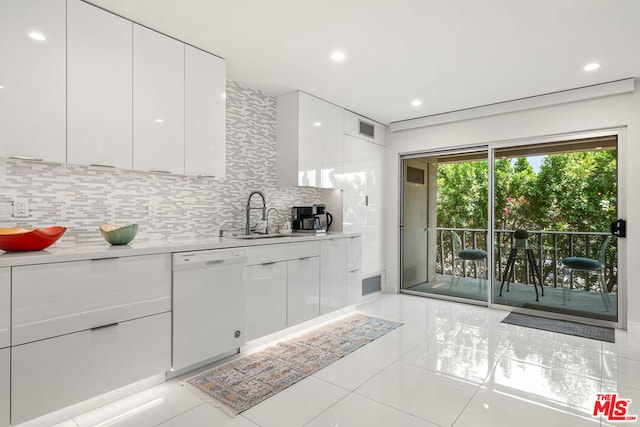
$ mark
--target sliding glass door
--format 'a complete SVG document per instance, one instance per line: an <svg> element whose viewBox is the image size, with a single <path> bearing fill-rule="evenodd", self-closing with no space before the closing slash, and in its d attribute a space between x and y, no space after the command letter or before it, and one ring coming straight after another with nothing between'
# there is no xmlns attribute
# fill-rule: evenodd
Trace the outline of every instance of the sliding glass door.
<svg viewBox="0 0 640 427"><path fill-rule="evenodd" d="M431 152L401 158L402 171L400 240L401 290L408 293L474 301L529 310L556 317L571 316L617 323L620 298L618 255L619 246L616 237L611 237L610 226L619 216L618 154L620 141L616 131L577 137L567 136L532 142L497 143L473 149Z"/></svg>
<svg viewBox="0 0 640 427"><path fill-rule="evenodd" d="M487 261L488 164L486 148L406 158L402 160L403 174L403 190L401 238L402 242L402 289L412 293L430 294L481 301L487 301Z"/></svg>
<svg viewBox="0 0 640 427"><path fill-rule="evenodd" d="M618 143L616 134L604 136L498 148L494 149L494 220L495 280L493 290L493 302L510 306L610 321L618 321L618 283L617 240L610 237L610 224L618 218L617 152Z"/></svg>

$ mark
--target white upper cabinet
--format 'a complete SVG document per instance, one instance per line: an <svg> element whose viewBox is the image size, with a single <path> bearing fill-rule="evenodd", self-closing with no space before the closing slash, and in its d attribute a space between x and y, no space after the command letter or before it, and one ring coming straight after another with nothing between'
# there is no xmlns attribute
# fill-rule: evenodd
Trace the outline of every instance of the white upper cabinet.
<svg viewBox="0 0 640 427"><path fill-rule="evenodd" d="M0 8L0 100L0 157L18 156L57 162L66 162L66 31L65 0L2 0Z"/></svg>
<svg viewBox="0 0 640 427"><path fill-rule="evenodd" d="M296 185L326 188L340 188L339 177L343 168L343 109L335 105L305 93L298 91L278 97L277 104L277 184L282 185Z"/></svg>
<svg viewBox="0 0 640 427"><path fill-rule="evenodd" d="M344 133L348 135L368 141L380 145L384 145L385 137L385 126L372 120L366 118L358 115L348 110L344 110Z"/></svg>
<svg viewBox="0 0 640 427"><path fill-rule="evenodd" d="M184 174L185 90L185 57L184 44L164 35L134 23L133 32L133 168L137 170L175 173Z"/></svg>
<svg viewBox="0 0 640 427"><path fill-rule="evenodd" d="M67 27L68 44L67 48L68 62L67 68L68 78L68 117L67 162L79 164L97 164L122 168L132 168L132 22L78 0L69 0L67 7L68 18Z"/></svg>
<svg viewBox="0 0 640 427"><path fill-rule="evenodd" d="M226 83L225 60L190 46L185 45L185 106L185 145L184 149L185 161L185 173L189 175L201 175L221 177L226 176Z"/></svg>

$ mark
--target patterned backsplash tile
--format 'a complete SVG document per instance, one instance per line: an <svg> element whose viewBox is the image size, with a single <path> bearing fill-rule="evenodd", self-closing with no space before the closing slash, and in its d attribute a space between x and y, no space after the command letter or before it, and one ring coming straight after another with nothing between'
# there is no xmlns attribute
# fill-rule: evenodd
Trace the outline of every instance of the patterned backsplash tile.
<svg viewBox="0 0 640 427"><path fill-rule="evenodd" d="M139 223L140 227L137 239L216 236L220 228L236 233L244 230L246 198L252 190L259 190L265 194L268 207L274 207L288 219L292 205L319 203L322 199L323 190L305 187L276 187L276 140L276 99L264 93L228 80L227 85L227 165L226 178L204 178L161 174L117 169L5 159L0 159L0 226L8 227L18 225L26 227L63 225L69 228L61 243L102 241L97 225L105 222L119 224ZM11 218L11 202L17 196L28 198L31 217L27 218ZM147 215L149 202L157 204L158 210L156 217ZM254 204L258 204L259 197L255 197Z"/></svg>

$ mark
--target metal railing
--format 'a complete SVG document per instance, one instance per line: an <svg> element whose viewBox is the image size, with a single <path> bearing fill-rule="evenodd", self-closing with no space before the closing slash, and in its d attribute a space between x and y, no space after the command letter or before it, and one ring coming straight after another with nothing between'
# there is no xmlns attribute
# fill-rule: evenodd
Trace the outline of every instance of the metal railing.
<svg viewBox="0 0 640 427"><path fill-rule="evenodd" d="M579 256L597 259L597 253L602 243L609 233L603 232L566 232L529 230L528 247L534 251L539 275L545 286L562 287L562 259L571 256ZM457 232L462 241L462 249L481 249L487 251L487 229L454 228L445 228L437 227L436 273L451 275L453 266L453 250L451 232ZM513 234L516 230L495 230L495 276L497 281L502 281L508 255L514 241ZM605 282L609 292L615 291L617 287L617 246L614 238L609 245L606 256ZM533 284L534 277L529 265L523 257L517 257L514 269L514 280L520 283ZM595 277L571 275L571 287L588 291L596 285ZM457 274L463 277L479 277L474 267L463 264Z"/></svg>

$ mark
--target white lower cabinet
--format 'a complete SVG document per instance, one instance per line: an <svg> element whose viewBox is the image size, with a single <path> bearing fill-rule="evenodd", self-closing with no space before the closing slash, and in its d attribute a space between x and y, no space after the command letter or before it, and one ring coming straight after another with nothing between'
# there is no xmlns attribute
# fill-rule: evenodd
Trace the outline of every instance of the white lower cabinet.
<svg viewBox="0 0 640 427"><path fill-rule="evenodd" d="M319 284L319 256L310 256L293 260L287 261L287 326L291 326L315 318L320 314L319 311L320 289Z"/></svg>
<svg viewBox="0 0 640 427"><path fill-rule="evenodd" d="M10 268L6 267L7 268L0 268L0 349L10 346L10 327L11 293L10 272Z"/></svg>
<svg viewBox="0 0 640 427"><path fill-rule="evenodd" d="M252 340L284 329L291 326L319 316L319 242L304 242L304 243L278 244L247 248L247 280L246 307L247 339Z"/></svg>
<svg viewBox="0 0 640 427"><path fill-rule="evenodd" d="M0 426L5 427L10 425L10 348L5 348L0 350Z"/></svg>
<svg viewBox="0 0 640 427"><path fill-rule="evenodd" d="M346 239L347 268L346 272L347 300L347 305L359 304L362 300L362 276L361 272L362 258L362 237L351 237Z"/></svg>
<svg viewBox="0 0 640 427"><path fill-rule="evenodd" d="M346 241L343 237L334 239L324 240L320 242L320 314L324 314L347 306L348 302L346 282L347 259L346 258Z"/></svg>
<svg viewBox="0 0 640 427"><path fill-rule="evenodd" d="M11 351L11 420L14 425L112 390L166 371L171 367L171 312L142 318L13 347Z"/></svg>
<svg viewBox="0 0 640 427"><path fill-rule="evenodd" d="M16 345L88 329L106 324L128 320L171 310L171 254L151 255L101 259L12 267L12 344Z"/></svg>
<svg viewBox="0 0 640 427"><path fill-rule="evenodd" d="M287 325L287 262L268 262L262 264L247 266L246 310L247 316L247 341L284 329Z"/></svg>

